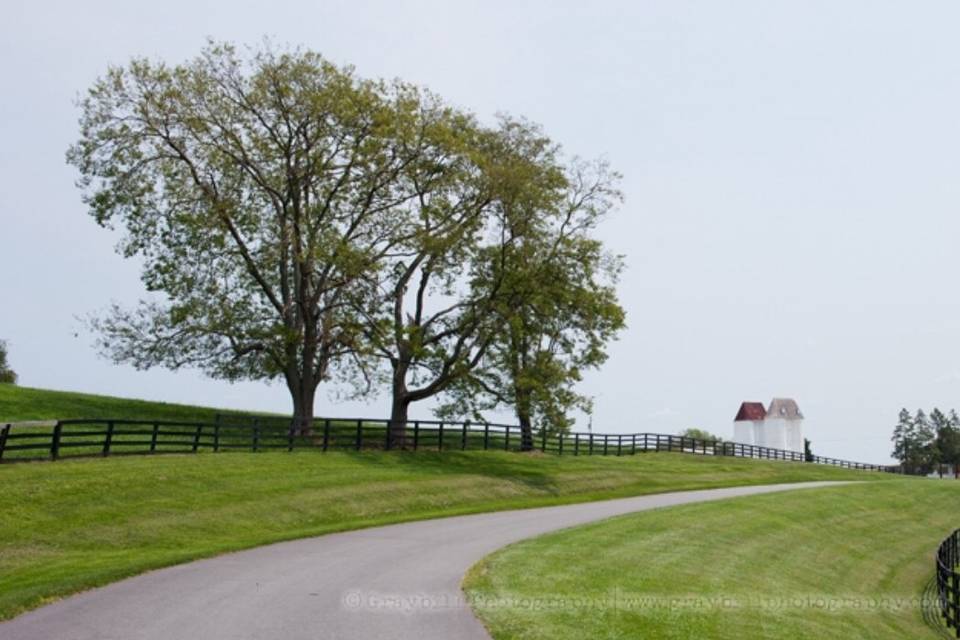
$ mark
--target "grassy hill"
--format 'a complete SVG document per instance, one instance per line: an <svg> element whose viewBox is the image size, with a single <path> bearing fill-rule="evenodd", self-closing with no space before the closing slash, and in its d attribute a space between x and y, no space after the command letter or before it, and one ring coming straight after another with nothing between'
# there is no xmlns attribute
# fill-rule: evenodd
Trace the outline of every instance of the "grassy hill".
<svg viewBox="0 0 960 640"><path fill-rule="evenodd" d="M323 453L308 450L300 452L240 453L197 455L132 456L0 465L0 620L60 596L155 568L276 541L383 524L466 513L537 506L697 488L827 479L888 480L888 475L812 465L662 453L620 457L535 455L500 452L403 453L399 452Z"/></svg>
<svg viewBox="0 0 960 640"><path fill-rule="evenodd" d="M933 554L941 539L958 526L960 482L899 479L891 481L768 495L640 513L556 533L508 547L473 568L465 584L479 615L497 640L652 638L666 639L710 638L715 640L816 638L826 640L925 638L952 637L941 626L932 594Z"/></svg>
<svg viewBox="0 0 960 640"><path fill-rule="evenodd" d="M165 403L98 395L30 388L0 383L0 422L65 419L76 418L106 418L178 420L191 421L212 421L217 413L238 413L226 409Z"/></svg>
<svg viewBox="0 0 960 640"><path fill-rule="evenodd" d="M272 542L382 524L467 513L529 507L689 489L799 481L848 479L890 481L889 475L802 464L665 453L618 457L525 454L491 451L403 453L375 451L324 453L310 449L294 452L143 456L0 464L0 620L61 596L158 567ZM212 420L217 409L0 385L0 421L87 417L177 420Z"/></svg>

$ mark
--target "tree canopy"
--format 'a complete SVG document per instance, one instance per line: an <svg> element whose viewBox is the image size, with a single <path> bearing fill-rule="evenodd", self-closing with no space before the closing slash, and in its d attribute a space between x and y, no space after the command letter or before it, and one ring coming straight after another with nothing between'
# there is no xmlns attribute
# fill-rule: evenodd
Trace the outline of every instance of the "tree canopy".
<svg viewBox="0 0 960 640"><path fill-rule="evenodd" d="M892 456L901 462L903 469L908 473L926 474L941 464L951 465L956 473L960 464L960 417L953 409L946 413L937 408L933 409L929 415L919 408L914 415L904 408L900 410L898 422L894 429L892 440L894 447Z"/></svg>
<svg viewBox="0 0 960 640"><path fill-rule="evenodd" d="M442 414L481 417L484 411L505 407L512 408L520 425L524 448L532 447L534 429L555 433L570 431L572 408L590 411L590 399L574 390L585 370L598 367L607 359L606 345L624 326L625 314L617 301L614 286L622 270L622 258L608 254L590 233L621 197L615 186L619 177L604 162L588 163L576 160L570 166L559 168L553 178L555 186L536 194L516 193L500 204L512 237L503 249L486 255L484 277L497 283L501 296L490 312L495 321L485 359L452 387ZM554 158L555 150L543 143L536 154Z"/></svg>
<svg viewBox="0 0 960 640"><path fill-rule="evenodd" d="M366 80L310 51L262 49L242 57L232 45L211 43L197 58L174 66L142 59L106 71L81 102L80 137L66 155L80 173L85 202L98 224L125 231L119 251L143 262L142 279L150 295L133 308L115 306L92 321L101 351L113 359L142 368L193 366L218 379L284 380L301 428L309 430L317 387L324 381L350 381L358 394L375 390L388 378L399 444L410 404L443 393L455 393L475 372L508 365L509 329L520 327L532 346L523 355L539 362L513 379L537 378L533 388L558 390L535 397L542 414L563 412L574 403L563 398L583 367L596 366L604 358L603 345L624 323L612 286L621 267L587 232L618 198L614 174L606 169L588 177L580 164L563 162L558 146L533 125L507 117L490 127L425 90L407 83Z"/></svg>

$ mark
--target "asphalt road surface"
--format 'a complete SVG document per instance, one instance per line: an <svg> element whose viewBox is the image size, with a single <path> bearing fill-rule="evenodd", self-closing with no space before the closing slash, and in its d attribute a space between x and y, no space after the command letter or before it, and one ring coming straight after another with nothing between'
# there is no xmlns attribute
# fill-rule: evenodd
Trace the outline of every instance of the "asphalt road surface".
<svg viewBox="0 0 960 640"><path fill-rule="evenodd" d="M0 624L0 640L487 640L489 636L464 601L460 586L464 574L473 564L500 547L536 535L618 515L662 507L839 483L813 482L670 493L588 503L464 516L387 526L275 544L154 571L70 597Z"/></svg>

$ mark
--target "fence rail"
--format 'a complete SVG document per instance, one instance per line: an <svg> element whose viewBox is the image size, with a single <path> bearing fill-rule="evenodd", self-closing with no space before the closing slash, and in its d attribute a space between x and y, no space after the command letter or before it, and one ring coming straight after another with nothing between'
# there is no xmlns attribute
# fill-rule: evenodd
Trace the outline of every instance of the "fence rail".
<svg viewBox="0 0 960 640"><path fill-rule="evenodd" d="M953 628L957 638L960 638L960 572L957 567L960 562L960 529L957 529L941 542L938 548L936 556L936 578L939 602L941 613L948 627Z"/></svg>
<svg viewBox="0 0 960 640"><path fill-rule="evenodd" d="M317 449L321 451L391 449L390 420L317 418L308 434L291 428L289 419L268 417L242 417L219 415L213 423L163 420L95 419L62 420L44 426L7 424L0 428L0 462L43 459L56 460L64 457L148 453L247 450L251 451ZM803 453L730 442L704 440L675 435L651 433L612 434L584 433L553 434L538 431L526 448L559 455L631 455L654 451L825 464L850 469L891 472L896 468L816 456L807 461ZM410 420L407 425L403 448L415 451L484 450L518 451L524 448L520 427L510 424L419 420Z"/></svg>

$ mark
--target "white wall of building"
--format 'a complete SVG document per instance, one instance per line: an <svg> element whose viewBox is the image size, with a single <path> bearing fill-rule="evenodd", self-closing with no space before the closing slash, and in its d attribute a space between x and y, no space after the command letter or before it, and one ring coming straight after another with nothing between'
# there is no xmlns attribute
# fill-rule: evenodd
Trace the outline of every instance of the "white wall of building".
<svg viewBox="0 0 960 640"><path fill-rule="evenodd" d="M802 453L804 450L804 439L802 433L802 420L793 420L788 421L787 442L787 449Z"/></svg>
<svg viewBox="0 0 960 640"><path fill-rule="evenodd" d="M750 421L743 420L734 422L734 442L751 445L755 443L757 435L762 424L762 421Z"/></svg>
<svg viewBox="0 0 960 640"><path fill-rule="evenodd" d="M734 422L734 442L751 445L798 452L803 452L802 420L795 419L789 420L781 418L769 418L758 421L747 421L743 420Z"/></svg>
<svg viewBox="0 0 960 640"><path fill-rule="evenodd" d="M761 433L761 436L757 444L760 446L777 449L787 449L787 420L780 418L767 418L764 422Z"/></svg>

